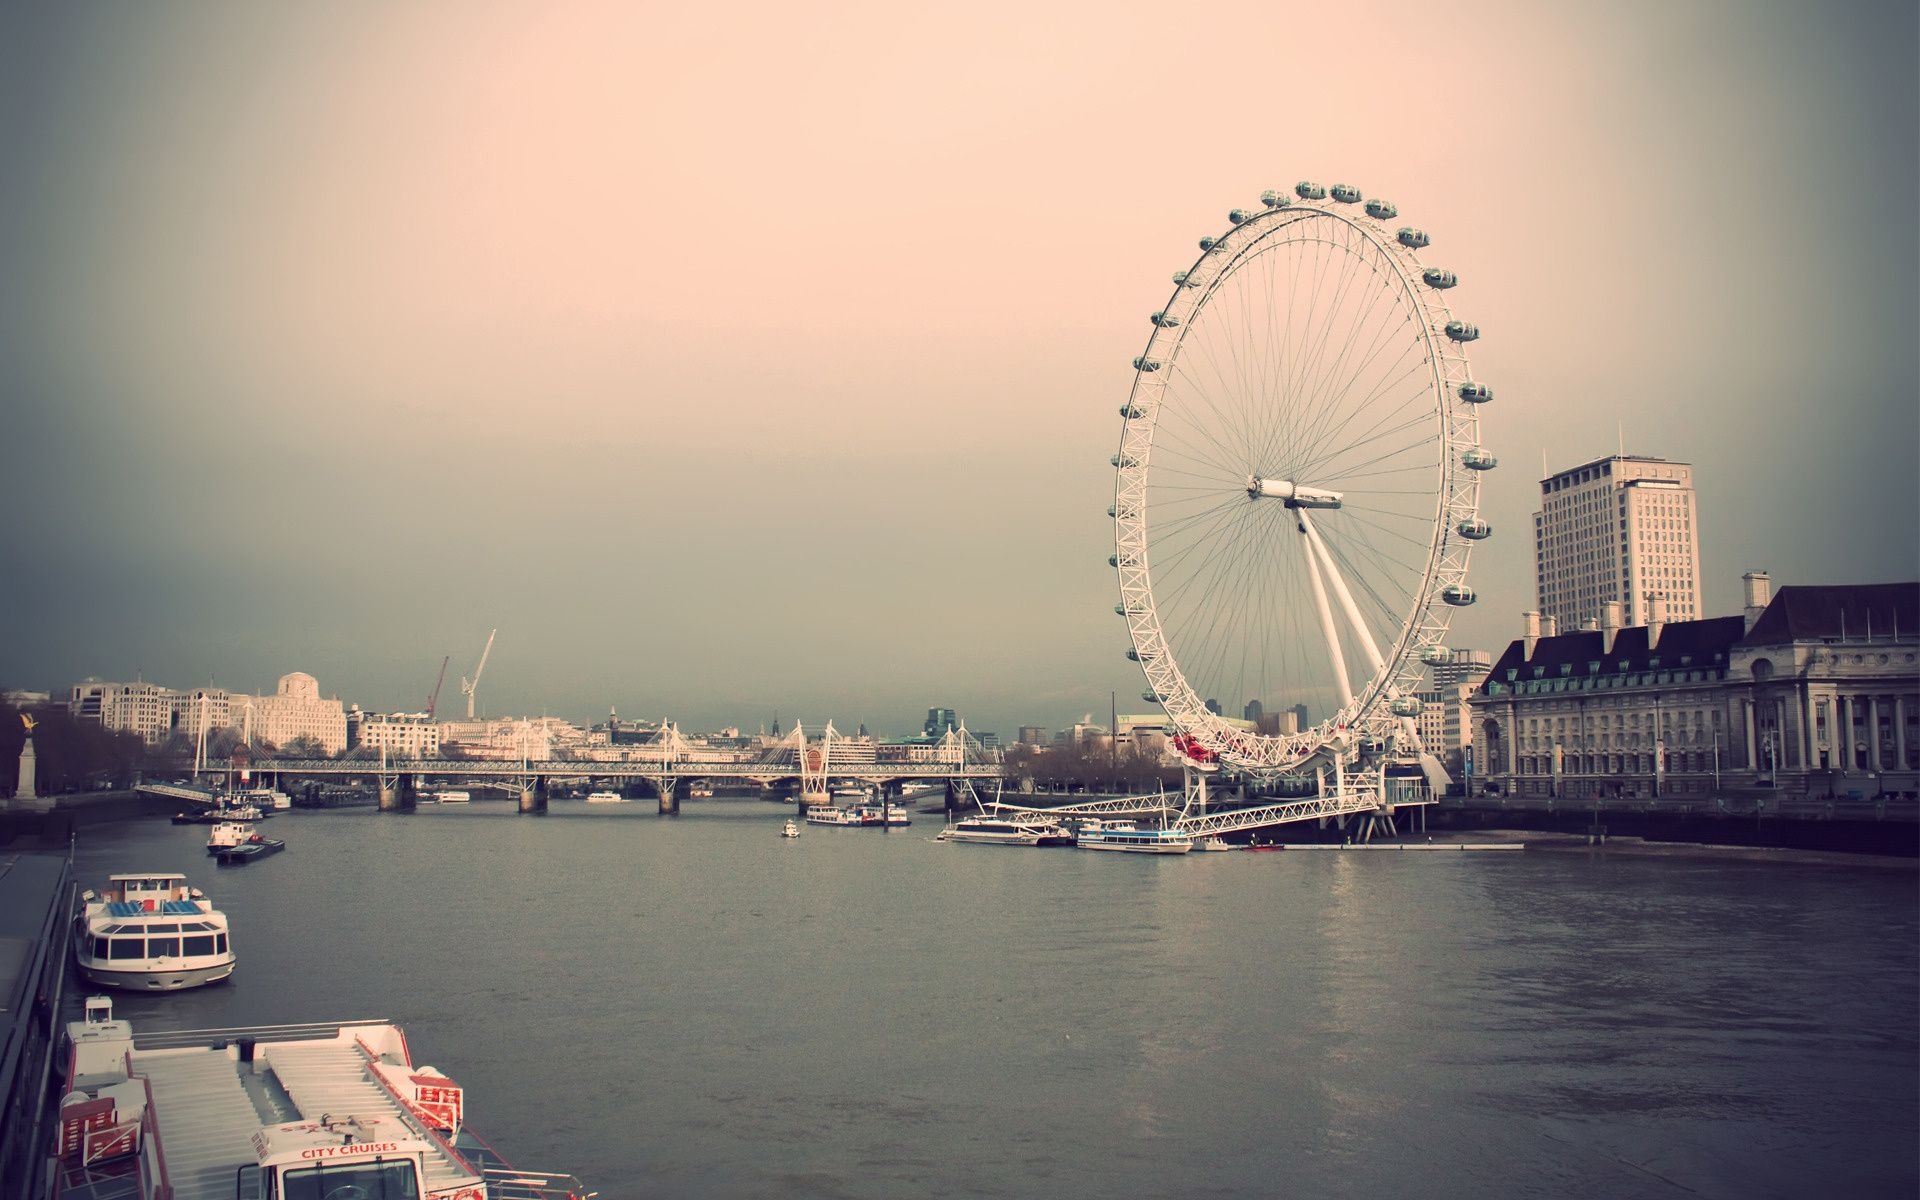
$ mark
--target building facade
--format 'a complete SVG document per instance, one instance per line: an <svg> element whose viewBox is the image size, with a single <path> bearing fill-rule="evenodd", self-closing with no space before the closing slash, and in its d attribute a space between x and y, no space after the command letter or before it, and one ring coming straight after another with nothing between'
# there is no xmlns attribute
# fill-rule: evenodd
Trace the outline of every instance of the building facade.
<svg viewBox="0 0 1920 1200"><path fill-rule="evenodd" d="M169 689L149 682L101 682L92 680L72 686L69 698L69 712L75 719L96 722L105 730L137 734L147 745L157 745L170 737L174 729L177 695Z"/></svg>
<svg viewBox="0 0 1920 1200"><path fill-rule="evenodd" d="M1541 509L1534 514L1538 609L1561 630L1597 627L1609 602L1622 604L1626 626L1642 626L1650 619L1649 598L1664 598L1670 620L1687 621L1703 617L1696 503L1690 464L1637 456L1615 456L1586 463L1541 480Z"/></svg>
<svg viewBox="0 0 1920 1200"><path fill-rule="evenodd" d="M279 678L273 695L252 697L232 696L229 702L243 718L238 725L249 744L267 742L283 748L297 738L309 738L318 743L326 755L334 756L343 752L347 746L345 709L340 700L321 698L316 678L302 672L293 672Z"/></svg>
<svg viewBox="0 0 1920 1200"><path fill-rule="evenodd" d="M1915 792L1920 780L1920 583L1785 587L1772 596L1765 575L1749 575L1745 614L1666 623L1653 605L1654 623L1540 636L1536 624L1508 647L1471 699L1479 747L1475 772L1488 791L1526 798L1702 798L1750 788L1794 795L1841 796Z"/></svg>
<svg viewBox="0 0 1920 1200"><path fill-rule="evenodd" d="M404 714L379 714L362 712L357 705L348 710L346 720L347 743L349 748L381 751L392 758L434 758L440 756L440 725L424 713Z"/></svg>

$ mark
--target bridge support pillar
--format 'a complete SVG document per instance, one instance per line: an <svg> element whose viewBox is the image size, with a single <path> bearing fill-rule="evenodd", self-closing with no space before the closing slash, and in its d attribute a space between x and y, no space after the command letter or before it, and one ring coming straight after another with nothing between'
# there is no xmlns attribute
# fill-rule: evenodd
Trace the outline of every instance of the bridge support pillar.
<svg viewBox="0 0 1920 1200"><path fill-rule="evenodd" d="M519 812L523 814L533 814L544 815L548 810L548 784L545 777L536 777L528 784L523 784L519 797Z"/></svg>
<svg viewBox="0 0 1920 1200"><path fill-rule="evenodd" d="M678 780L675 776L668 775L657 778L654 782L659 798L659 815L679 815Z"/></svg>
<svg viewBox="0 0 1920 1200"><path fill-rule="evenodd" d="M382 779L379 786L378 797L378 812L392 812L400 810L400 801L398 781L391 779Z"/></svg>

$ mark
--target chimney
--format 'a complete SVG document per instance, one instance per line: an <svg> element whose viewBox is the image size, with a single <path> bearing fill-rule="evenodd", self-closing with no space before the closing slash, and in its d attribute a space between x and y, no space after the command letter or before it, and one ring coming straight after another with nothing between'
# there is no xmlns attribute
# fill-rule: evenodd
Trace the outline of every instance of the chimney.
<svg viewBox="0 0 1920 1200"><path fill-rule="evenodd" d="M1599 623L1596 617L1586 617L1581 622L1579 626L1580 631L1591 632L1599 631Z"/></svg>
<svg viewBox="0 0 1920 1200"><path fill-rule="evenodd" d="M1556 616L1549 614L1542 617L1542 637L1551 638L1557 636L1558 630Z"/></svg>
<svg viewBox="0 0 1920 1200"><path fill-rule="evenodd" d="M1601 630L1603 634L1603 653L1611 655L1617 633L1622 625L1622 603L1616 600L1610 600L1603 603L1602 612Z"/></svg>
<svg viewBox="0 0 1920 1200"><path fill-rule="evenodd" d="M1536 611L1525 611L1523 615L1523 643L1524 657L1529 660L1533 655L1541 633L1541 615Z"/></svg>
<svg viewBox="0 0 1920 1200"><path fill-rule="evenodd" d="M1750 632L1771 601L1771 587L1769 574L1763 570L1743 574L1745 601L1745 631Z"/></svg>
<svg viewBox="0 0 1920 1200"><path fill-rule="evenodd" d="M1667 619L1667 602L1664 596L1654 595L1649 598L1647 629L1648 647L1650 652L1655 650Z"/></svg>

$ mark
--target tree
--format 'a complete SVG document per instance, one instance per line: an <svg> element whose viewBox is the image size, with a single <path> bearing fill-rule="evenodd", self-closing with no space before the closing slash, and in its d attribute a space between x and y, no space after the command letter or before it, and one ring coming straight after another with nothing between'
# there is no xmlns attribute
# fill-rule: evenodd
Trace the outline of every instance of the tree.
<svg viewBox="0 0 1920 1200"><path fill-rule="evenodd" d="M277 757L284 759L321 759L329 757L324 745L316 739L308 735L300 735L291 739L280 748Z"/></svg>

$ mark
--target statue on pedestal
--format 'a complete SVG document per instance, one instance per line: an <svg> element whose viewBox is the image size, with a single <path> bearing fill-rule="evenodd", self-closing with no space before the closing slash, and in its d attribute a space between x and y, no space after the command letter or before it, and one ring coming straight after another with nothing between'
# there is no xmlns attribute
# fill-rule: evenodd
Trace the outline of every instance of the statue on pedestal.
<svg viewBox="0 0 1920 1200"><path fill-rule="evenodd" d="M19 715L25 729L25 738L19 760L18 786L14 796L14 800L31 800L36 798L37 761L32 736L37 723L30 715L23 713Z"/></svg>

